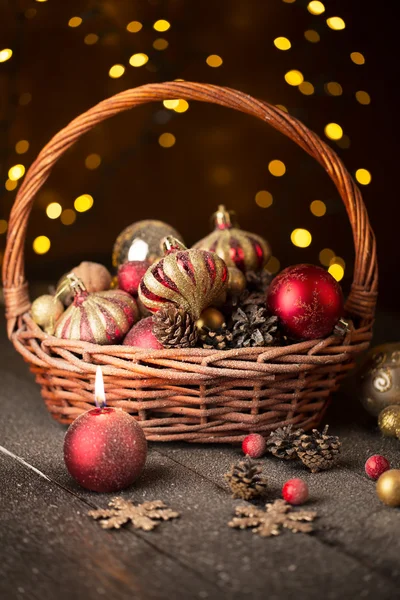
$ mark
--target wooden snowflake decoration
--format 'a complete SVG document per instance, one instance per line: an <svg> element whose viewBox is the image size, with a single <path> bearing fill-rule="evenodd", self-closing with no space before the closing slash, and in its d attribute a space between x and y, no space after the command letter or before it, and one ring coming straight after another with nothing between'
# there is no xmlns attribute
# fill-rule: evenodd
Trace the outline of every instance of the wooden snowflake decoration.
<svg viewBox="0 0 400 600"><path fill-rule="evenodd" d="M109 503L109 509L99 509L91 511L87 514L95 519L100 519L100 525L105 529L118 529L130 521L134 528L149 531L158 526L161 521L165 521L179 517L179 513L170 509L161 501L145 502L136 506L132 503L120 497L115 497Z"/></svg>
<svg viewBox="0 0 400 600"><path fill-rule="evenodd" d="M288 529L294 533L300 532L305 533L309 533L313 531L313 526L311 523L317 516L316 511L304 510L294 511L292 506L283 500L279 499L274 502L266 505L266 510L260 509L253 506L240 506L235 509L236 516L227 524L231 527L241 529L252 528L252 532L264 537L276 536L281 534L284 528Z"/></svg>

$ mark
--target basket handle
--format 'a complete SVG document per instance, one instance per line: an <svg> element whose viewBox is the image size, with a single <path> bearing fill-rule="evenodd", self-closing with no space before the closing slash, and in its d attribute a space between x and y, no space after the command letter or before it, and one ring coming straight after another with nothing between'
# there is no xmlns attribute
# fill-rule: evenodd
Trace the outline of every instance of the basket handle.
<svg viewBox="0 0 400 600"><path fill-rule="evenodd" d="M54 164L78 139L97 124L127 109L150 102L174 98L181 98L219 104L259 118L268 123L294 141L322 165L335 184L345 205L352 229L355 249L355 262L353 282L346 306L348 312L366 322L373 320L377 291L377 281L378 277L375 239L359 189L335 152L316 135L295 118L275 107L236 90L208 84L185 82L166 82L146 85L124 91L101 102L72 121L51 139L30 167L18 192L11 212L3 268L3 281L8 334L12 335L19 317L29 310L30 304L28 289L24 271L24 245L29 217L35 195L46 181Z"/></svg>

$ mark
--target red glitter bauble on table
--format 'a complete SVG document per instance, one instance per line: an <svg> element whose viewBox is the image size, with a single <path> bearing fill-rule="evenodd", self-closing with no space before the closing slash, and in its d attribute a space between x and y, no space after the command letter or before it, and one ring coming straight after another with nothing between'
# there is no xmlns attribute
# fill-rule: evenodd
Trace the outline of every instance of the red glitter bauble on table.
<svg viewBox="0 0 400 600"><path fill-rule="evenodd" d="M289 338L296 340L304 340L321 338L331 333L343 313L343 297L340 285L327 271L320 267L307 264L301 264L284 269L273 281L270 286L267 299L267 307L272 314L277 316L283 329Z"/></svg>
<svg viewBox="0 0 400 600"><path fill-rule="evenodd" d="M378 480L381 475L386 471L390 469L390 464L388 460L384 456L380 455L373 455L368 458L365 464L365 471L368 476L369 477L374 480Z"/></svg>
<svg viewBox="0 0 400 600"><path fill-rule="evenodd" d="M147 454L147 443L141 427L132 416L122 410L105 406L103 401L103 405L88 411L79 416L71 425L66 434L64 442L64 460L70 474L81 486L89 490L99 492L116 492L124 489L131 485L140 475L144 467Z"/></svg>
<svg viewBox="0 0 400 600"><path fill-rule="evenodd" d="M261 435L256 433L252 433L245 437L242 443L242 450L244 454L249 456L252 458L260 458L265 453L266 447L266 442L265 438Z"/></svg>
<svg viewBox="0 0 400 600"><path fill-rule="evenodd" d="M293 505L300 505L304 503L308 500L309 495L309 491L307 483L303 479L295 478L287 481L284 485L282 489L282 495L285 501Z"/></svg>

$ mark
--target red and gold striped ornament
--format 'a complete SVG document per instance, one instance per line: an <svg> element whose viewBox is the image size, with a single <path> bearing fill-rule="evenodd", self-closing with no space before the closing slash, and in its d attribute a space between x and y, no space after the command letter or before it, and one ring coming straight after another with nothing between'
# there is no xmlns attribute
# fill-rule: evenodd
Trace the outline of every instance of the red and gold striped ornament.
<svg viewBox="0 0 400 600"><path fill-rule="evenodd" d="M225 262L213 252L196 249L187 249L175 238L167 236L164 242L165 257L149 267L139 286L139 299L146 308L155 313L167 303L172 303L184 309L192 315L194 319L198 319L203 310L219 300L225 294L227 289L228 271Z"/></svg>
<svg viewBox="0 0 400 600"><path fill-rule="evenodd" d="M256 234L247 232L232 224L231 213L227 211L223 205L220 205L214 216L215 231L210 234L195 244L193 248L215 252L219 257L223 259L228 267L235 267L239 269L243 272L261 270L267 262L271 254L270 247L266 240Z"/></svg>
<svg viewBox="0 0 400 600"><path fill-rule="evenodd" d="M74 301L57 321L54 336L63 339L78 340L103 345L119 343L124 337L139 317L139 312L136 301L126 292L119 290L111 290L89 293L79 279L74 274L67 275L68 284L74 293Z"/></svg>

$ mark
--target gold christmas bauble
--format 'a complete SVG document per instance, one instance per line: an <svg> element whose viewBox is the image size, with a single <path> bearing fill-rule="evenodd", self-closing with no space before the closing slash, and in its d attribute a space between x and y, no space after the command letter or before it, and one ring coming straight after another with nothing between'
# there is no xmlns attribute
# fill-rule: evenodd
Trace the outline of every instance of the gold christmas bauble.
<svg viewBox="0 0 400 600"><path fill-rule="evenodd" d="M64 311L64 306L60 300L51 295L42 295L33 302L31 309L32 320L43 329L46 333L53 334L56 322L63 313Z"/></svg>
<svg viewBox="0 0 400 600"><path fill-rule="evenodd" d="M395 507L400 506L400 469L390 469L382 474L377 481L376 487L377 495L382 502L389 506Z"/></svg>
<svg viewBox="0 0 400 600"><path fill-rule="evenodd" d="M400 431L400 405L393 405L385 408L379 415L378 420L378 424L381 432L384 436L389 437L396 437Z"/></svg>
<svg viewBox="0 0 400 600"><path fill-rule="evenodd" d="M225 321L225 317L220 311L213 307L209 307L202 312L199 318L196 323L196 326L199 330L205 328L209 329L213 331L220 329L224 325Z"/></svg>
<svg viewBox="0 0 400 600"><path fill-rule="evenodd" d="M238 296L245 290L247 283L246 277L245 277L244 273L235 267L228 267L228 291L231 296Z"/></svg>
<svg viewBox="0 0 400 600"><path fill-rule="evenodd" d="M378 346L370 350L360 368L358 375L360 395L361 402L366 410L373 416L378 416L384 408L397 404L400 405L400 343L391 343Z"/></svg>

